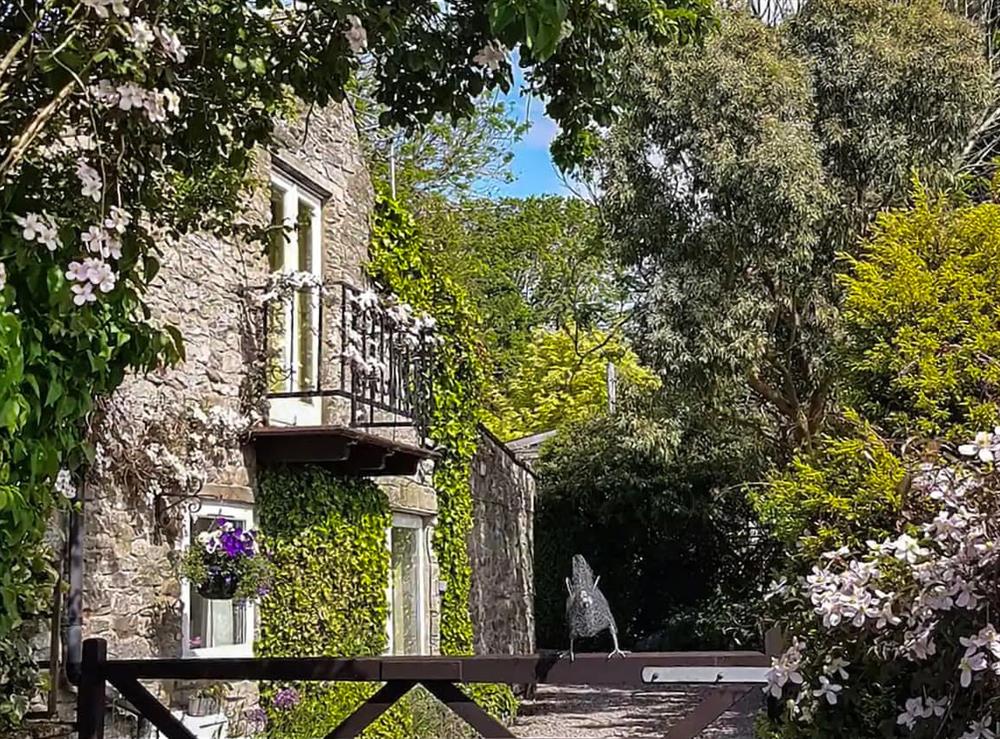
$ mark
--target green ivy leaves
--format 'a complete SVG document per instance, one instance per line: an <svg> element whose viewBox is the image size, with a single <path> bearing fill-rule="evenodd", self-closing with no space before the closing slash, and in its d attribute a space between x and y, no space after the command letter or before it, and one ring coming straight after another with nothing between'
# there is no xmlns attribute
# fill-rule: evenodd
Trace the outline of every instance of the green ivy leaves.
<svg viewBox="0 0 1000 739"><path fill-rule="evenodd" d="M397 201L378 193L372 225L373 237L368 270L375 282L392 291L419 312L427 312L437 320L439 331L449 339L437 352L434 373L434 406L430 435L441 453L434 470L434 486L438 496L439 514L433 543L442 579L448 584L441 603L441 651L445 654L472 654L473 633L468 604L471 584L471 570L466 542L473 525L469 467L478 440L477 423L481 415L486 376L478 334L481 323L465 293L434 265L430 255L421 242L411 216ZM470 691L479 703L496 715L513 715L517 703L507 686L480 686Z"/></svg>
<svg viewBox="0 0 1000 739"><path fill-rule="evenodd" d="M389 575L389 558L385 531L392 524L386 494L369 479L340 478L317 466L291 466L260 470L257 506L262 533L267 534L276 572L270 593L260 601L260 633L254 649L258 656L373 656L385 652L388 609L386 591ZM374 685L342 684L296 684L301 700L292 709L279 709L272 704L273 695L285 685L262 686L262 704L269 715L269 736L291 739L319 736L332 728L375 690ZM380 736L406 736L407 718L397 710L382 718L373 731Z"/></svg>

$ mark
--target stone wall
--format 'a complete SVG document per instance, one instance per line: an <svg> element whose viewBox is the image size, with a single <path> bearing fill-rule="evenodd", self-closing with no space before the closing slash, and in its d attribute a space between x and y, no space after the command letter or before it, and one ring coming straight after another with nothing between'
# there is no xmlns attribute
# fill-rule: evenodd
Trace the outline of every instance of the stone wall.
<svg viewBox="0 0 1000 739"><path fill-rule="evenodd" d="M469 542L472 577L470 601L474 631L474 646L476 654L534 654L533 525L535 494L534 474L485 428L481 426L479 445L472 464L471 480L474 523Z"/></svg>
<svg viewBox="0 0 1000 739"><path fill-rule="evenodd" d="M164 245L161 271L147 297L156 323L177 325L185 338L186 358L180 365L149 376L128 378L111 402L108 422L140 431L164 413L179 414L194 404L245 411L252 394L249 367L257 352L259 315L247 297L247 288L262 285L269 268L262 247L198 234L173 245ZM95 476L86 495L83 636L107 639L111 658L175 658L182 655L182 624L181 585L175 574L175 561L182 545L183 522L188 512L186 501L157 497L142 484L126 487L106 484ZM364 162L351 109L345 104L315 110L280 131L273 154L262 154L257 165L262 187L250 195L241 219L264 225L269 219L268 169L272 168L301 183L323 202L323 278L364 284L362 265L367 256L373 188ZM200 495L207 500L253 503L254 467L251 450L237 448L207 457L204 466L207 482ZM417 479L388 481L385 486L391 501L432 516L438 509L427 469ZM184 697L184 686L165 684L158 687L161 699L176 702ZM64 684L59 718L71 719L74 697ZM109 731L108 737L138 734L138 727L126 718L121 731ZM342 420L342 412L330 403L323 414L327 423ZM329 327L340 315L328 312L323 336L337 335ZM323 362L332 367L339 347L329 346ZM60 735L51 725L40 732L47 736Z"/></svg>

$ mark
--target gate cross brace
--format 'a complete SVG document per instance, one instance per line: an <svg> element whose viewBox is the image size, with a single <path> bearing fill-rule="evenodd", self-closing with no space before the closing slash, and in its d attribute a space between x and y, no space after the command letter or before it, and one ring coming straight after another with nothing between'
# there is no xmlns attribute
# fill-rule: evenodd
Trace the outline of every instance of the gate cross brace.
<svg viewBox="0 0 1000 739"><path fill-rule="evenodd" d="M418 682L435 697L486 739L502 739L516 737L506 727L487 713L453 683L441 680L427 680ZM325 739L341 739L357 736L410 690L417 682L406 680L391 680L372 696L328 734Z"/></svg>
<svg viewBox="0 0 1000 739"><path fill-rule="evenodd" d="M487 713L454 684L446 681L428 680L419 682L433 695L486 739L505 739L515 737L506 727ZM391 680L385 684L327 735L324 739L344 739L357 736L411 690L418 682L407 680ZM126 678L113 678L108 681L168 739L196 739L194 734L137 680Z"/></svg>

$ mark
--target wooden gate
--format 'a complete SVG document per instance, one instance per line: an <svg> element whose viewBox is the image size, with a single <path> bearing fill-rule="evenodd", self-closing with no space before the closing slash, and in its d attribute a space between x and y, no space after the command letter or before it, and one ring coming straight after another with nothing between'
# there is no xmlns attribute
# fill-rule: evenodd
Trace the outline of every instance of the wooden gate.
<svg viewBox="0 0 1000 739"><path fill-rule="evenodd" d="M111 685L168 739L196 739L194 735L141 684L141 680L167 680L379 682L383 686L339 725L325 735L325 739L356 736L419 683L484 737L515 737L511 730L485 712L458 686L473 683L546 684L634 687L661 683L706 685L703 700L666 731L666 739L692 739L743 696L763 683L770 659L760 652L711 652L643 653L611 658L594 654L579 654L573 662L555 655L441 657L198 659L108 660L106 641L92 638L84 643L77 716L79 739L104 739L107 685Z"/></svg>

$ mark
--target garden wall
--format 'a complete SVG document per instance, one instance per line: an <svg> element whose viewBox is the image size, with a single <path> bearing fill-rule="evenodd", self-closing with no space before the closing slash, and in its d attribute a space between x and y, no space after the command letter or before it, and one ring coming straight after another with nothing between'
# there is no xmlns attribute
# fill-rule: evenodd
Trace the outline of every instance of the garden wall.
<svg viewBox="0 0 1000 739"><path fill-rule="evenodd" d="M473 621L476 654L532 654L535 650L533 552L533 526L536 479L530 469L517 459L505 445L484 427L480 425L480 442L472 464L471 480L474 524L469 540L472 580L470 603Z"/></svg>

